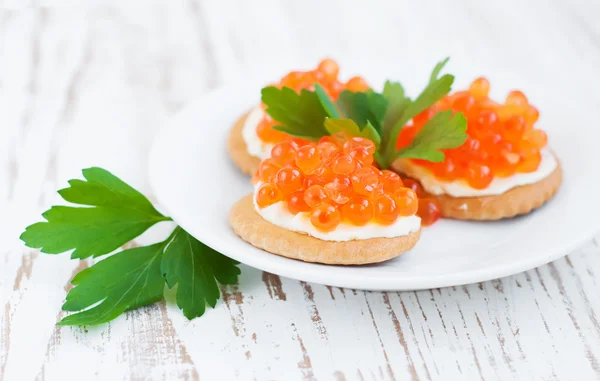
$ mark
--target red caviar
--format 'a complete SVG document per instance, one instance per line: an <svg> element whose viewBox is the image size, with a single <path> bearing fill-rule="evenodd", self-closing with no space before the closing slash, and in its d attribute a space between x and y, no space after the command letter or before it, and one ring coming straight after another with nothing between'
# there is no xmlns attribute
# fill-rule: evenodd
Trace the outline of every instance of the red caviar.
<svg viewBox="0 0 600 381"><path fill-rule="evenodd" d="M467 140L461 147L444 151L446 158L444 162L436 163L420 160L413 160L414 164L427 168L438 178L445 181L463 180L472 188L485 189L495 177L507 177L517 173L531 172L537 170L541 160L540 150L547 145L547 137L544 131L534 128L539 116L538 111L529 101L523 92L516 90L510 92L503 103L497 103L489 98L490 85L488 80L482 77L474 80L466 91L459 91L446 96L434 105L414 118L411 125L403 129L397 142L398 149L408 145L425 123L439 111L450 110L463 113L467 120ZM408 187L418 192L413 185L404 183Z"/></svg>
<svg viewBox="0 0 600 381"><path fill-rule="evenodd" d="M351 78L345 83L340 82L338 78L339 68L337 62L328 58L321 61L318 65L316 69L304 72L298 71L294 71L289 73L280 80L275 86L280 87L288 87L298 92L304 89L313 90L315 84L319 84L331 98L335 101L343 90L349 90L354 92L365 91L370 88L366 81L361 77L357 76ZM258 136L262 141L275 143L289 139L288 135L272 128L277 124L269 115L265 113L256 130Z"/></svg>
<svg viewBox="0 0 600 381"><path fill-rule="evenodd" d="M272 151L279 157L265 159L260 165L255 179L263 183L256 194L256 201L259 207L266 207L278 201L285 201L289 212L293 214L307 212L312 224L321 231L332 231L343 221L359 226L372 222L386 225L394 223L398 218L415 215L419 209L417 196L396 173L386 170L382 171L371 165L376 146L369 140L357 137L344 142L324 136L318 143L312 142L298 149L287 149L287 145L280 143ZM295 156L290 158L292 151Z"/></svg>

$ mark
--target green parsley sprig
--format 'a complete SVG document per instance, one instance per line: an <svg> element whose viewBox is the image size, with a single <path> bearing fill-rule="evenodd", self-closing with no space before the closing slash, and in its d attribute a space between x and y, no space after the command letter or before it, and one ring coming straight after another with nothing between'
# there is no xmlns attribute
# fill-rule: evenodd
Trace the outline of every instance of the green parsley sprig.
<svg viewBox="0 0 600 381"><path fill-rule="evenodd" d="M349 136L357 136L369 138L375 142L378 148L374 158L382 169L389 168L397 158L411 158L439 162L445 160L443 150L461 146L466 140L466 120L462 114L448 111L438 113L422 127L409 146L396 150L396 143L404 126L417 115L432 106L450 92L454 78L451 74L439 75L449 59L445 59L436 65L425 88L414 100L406 96L403 86L398 82L386 82L382 94L373 91L359 92L343 91L335 104L317 83L314 91L302 90L299 94L289 88L265 87L262 91L262 102L267 106L266 111L273 119L282 124L273 127L290 135L310 140L317 140L321 137L341 132Z"/></svg>
<svg viewBox="0 0 600 381"><path fill-rule="evenodd" d="M116 253L79 272L72 280L74 286L68 294L62 309L75 312L60 321L58 325L92 325L108 322L126 311L157 302L163 298L165 285L171 288L177 285L176 303L188 319L200 316L205 312L206 305L214 307L220 295L218 284L234 284L240 272L236 261L224 256L197 240L180 227L176 227L167 239L151 245L126 249ZM142 194L109 172L101 168L94 167L82 170L85 180L70 180L70 187L58 191L63 199L79 206L54 206L41 215L47 220L30 225L20 237L28 247L40 249L42 253L57 254L73 250L71 257L80 259L105 255L112 252L133 240L156 223L173 220L158 212Z"/></svg>

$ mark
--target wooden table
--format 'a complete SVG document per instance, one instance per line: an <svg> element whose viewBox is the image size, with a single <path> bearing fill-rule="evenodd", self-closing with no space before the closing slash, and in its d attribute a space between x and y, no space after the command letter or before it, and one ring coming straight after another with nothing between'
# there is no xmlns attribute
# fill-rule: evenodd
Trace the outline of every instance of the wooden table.
<svg viewBox="0 0 600 381"><path fill-rule="evenodd" d="M227 81L246 76L269 60L293 67L298 61L313 63L327 54L343 60L357 54L377 60L422 57L433 62L448 53L482 64L492 63L521 74L572 100L585 99L582 109L594 124L600 100L598 93L600 56L600 4L596 1L440 1L374 1L369 9L348 1L162 1L136 6L99 6L0 11L0 380L171 380L175 379L314 380L600 380L600 236L564 258L522 274L473 285L415 292L365 292L297 282L243 266L239 286L223 289L225 299L201 318L188 322L175 307L162 303L131 312L109 324L87 328L54 326L65 315L60 309L73 274L90 264L25 248L17 238L24 226L38 220L40 212L58 200L55 191L80 174L80 168L95 165L106 167L149 195L144 163L152 137L168 116L180 109L186 102Z"/></svg>

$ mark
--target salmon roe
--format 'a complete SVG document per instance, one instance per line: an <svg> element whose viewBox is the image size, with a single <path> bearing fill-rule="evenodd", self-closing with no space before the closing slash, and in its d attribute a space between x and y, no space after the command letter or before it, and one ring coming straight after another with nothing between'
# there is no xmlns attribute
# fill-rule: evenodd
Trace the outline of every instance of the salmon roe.
<svg viewBox="0 0 600 381"><path fill-rule="evenodd" d="M312 224L321 231L332 231L342 222L360 226L373 222L385 225L393 224L398 218L415 215L420 207L416 193L411 189L405 187L402 180L396 173L386 170L381 171L372 165L375 145L369 140L357 136L344 141L327 136L319 140L297 148L285 141L277 143L271 152L277 157L266 158L260 165L254 180L262 183L256 193L256 203L262 208L281 201L285 202L290 213L295 214L306 211Z"/></svg>
<svg viewBox="0 0 600 381"><path fill-rule="evenodd" d="M466 91L459 91L446 96L434 105L415 117L410 125L403 129L397 142L398 149L408 145L423 126L439 111L450 110L463 113L467 121L467 141L459 148L444 150L446 157L443 162L437 163L413 159L413 163L428 169L439 179L445 181L463 180L474 189L485 189L495 177L508 177L517 173L524 173L536 171L541 161L540 150L547 145L547 137L545 131L535 128L539 115L538 110L530 104L526 96L520 91L514 90L509 93L502 104L489 99L490 84L487 79L481 77L474 80Z"/></svg>
<svg viewBox="0 0 600 381"><path fill-rule="evenodd" d="M319 83L334 102L343 90L347 90L355 92L367 91L370 87L362 77L357 76L350 78L347 82L343 83L338 80L339 66L333 59L328 58L321 61L318 65L316 69L309 71L294 71L289 73L280 80L275 86L280 87L288 87L300 93L301 89L314 90L314 85ZM256 130L258 136L262 141L274 143L289 139L288 135L272 128L278 124L266 113L265 113Z"/></svg>

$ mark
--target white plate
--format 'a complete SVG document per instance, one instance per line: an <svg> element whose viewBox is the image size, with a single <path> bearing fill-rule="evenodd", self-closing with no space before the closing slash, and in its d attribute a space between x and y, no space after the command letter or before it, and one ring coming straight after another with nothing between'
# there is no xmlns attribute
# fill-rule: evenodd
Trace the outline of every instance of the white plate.
<svg viewBox="0 0 600 381"><path fill-rule="evenodd" d="M413 290L465 284L507 276L545 264L569 253L588 240L600 229L600 193L598 149L600 135L597 124L579 119L586 107L570 108L563 102L553 101L550 89L529 86L509 75L493 71L489 76L493 88L502 83L504 92L511 86L523 88L543 114L540 122L550 137L550 144L561 160L564 170L564 183L557 195L549 204L528 216L497 222L466 222L443 220L431 227L423 229L421 239L412 251L382 264L350 267L313 264L280 257L255 248L235 235L228 224L228 211L234 202L252 190L248 177L241 174L229 160L225 146L227 134L237 117L258 102L260 86L268 81L256 79L241 86L232 86L220 89L191 104L174 118L157 136L151 153L149 172L151 184L159 203L176 222L198 239L221 253L253 267L276 274L306 281L342 287L377 290ZM414 67L375 69L371 63L360 68L372 84L383 83L382 72L393 78L408 78L411 91L427 78L432 65ZM476 69L456 64L447 70L453 73L477 73ZM457 83L463 85L473 78L473 74L457 78ZM392 76L403 71L405 76Z"/></svg>

